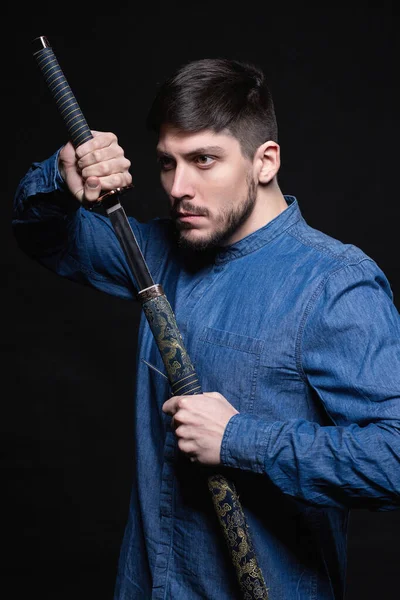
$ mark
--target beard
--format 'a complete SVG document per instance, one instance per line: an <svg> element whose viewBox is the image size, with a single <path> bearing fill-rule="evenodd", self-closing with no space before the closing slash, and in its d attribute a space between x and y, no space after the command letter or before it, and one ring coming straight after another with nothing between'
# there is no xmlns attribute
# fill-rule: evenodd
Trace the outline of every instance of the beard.
<svg viewBox="0 0 400 600"><path fill-rule="evenodd" d="M182 249L194 251L202 251L213 250L226 244L226 242L248 218L252 212L256 203L257 189L257 185L251 176L247 176L247 197L239 206L232 209L226 208L219 214L216 220L216 229L203 239L193 240L186 237L183 232L188 229L192 229L190 223L177 223L177 216L178 208L176 205L171 211L171 216L174 221L178 245ZM183 202L179 208L191 213L204 216L209 216L209 210L199 208L189 202Z"/></svg>

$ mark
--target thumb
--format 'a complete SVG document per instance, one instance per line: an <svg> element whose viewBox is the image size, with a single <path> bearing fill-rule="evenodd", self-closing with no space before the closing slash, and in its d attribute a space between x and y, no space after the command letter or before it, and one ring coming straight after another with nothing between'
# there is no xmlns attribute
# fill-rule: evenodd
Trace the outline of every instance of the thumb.
<svg viewBox="0 0 400 600"><path fill-rule="evenodd" d="M92 202L96 201L99 197L101 192L101 188L100 181L98 177L91 176L85 181L84 188L84 197L88 202Z"/></svg>

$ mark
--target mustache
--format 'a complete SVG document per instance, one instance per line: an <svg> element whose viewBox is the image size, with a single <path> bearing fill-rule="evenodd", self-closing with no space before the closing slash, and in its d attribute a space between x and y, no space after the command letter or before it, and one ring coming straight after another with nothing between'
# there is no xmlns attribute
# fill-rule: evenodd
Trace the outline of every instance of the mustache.
<svg viewBox="0 0 400 600"><path fill-rule="evenodd" d="M196 215L208 217L209 216L209 212L206 208L197 206L189 202L182 202L178 203L170 209L170 216L175 219L178 217L178 213L188 213Z"/></svg>

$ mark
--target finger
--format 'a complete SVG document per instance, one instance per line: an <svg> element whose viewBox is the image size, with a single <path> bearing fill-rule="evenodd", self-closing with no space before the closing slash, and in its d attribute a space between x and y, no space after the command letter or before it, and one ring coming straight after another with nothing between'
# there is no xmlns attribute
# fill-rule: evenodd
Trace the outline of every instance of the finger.
<svg viewBox="0 0 400 600"><path fill-rule="evenodd" d="M171 427L172 429L175 433L176 434L179 435L182 434L182 429L179 434L177 434L177 432L178 428L182 428L183 424L181 420L178 417L178 411L171 419Z"/></svg>
<svg viewBox="0 0 400 600"><path fill-rule="evenodd" d="M171 426L172 428L175 432L176 433L181 436L185 434L185 427L187 427L186 420L186 418L188 415L187 411L183 411L182 409L178 409L174 415L172 417L171 422ZM178 433L178 429L179 427L179 431Z"/></svg>
<svg viewBox="0 0 400 600"><path fill-rule="evenodd" d="M186 407L187 403L188 397L182 396L173 396L167 400L164 404L162 408L163 411L172 416L173 416L180 410Z"/></svg>
<svg viewBox="0 0 400 600"><path fill-rule="evenodd" d="M102 188L99 178L94 177L90 177L85 183L83 193L84 197L88 202L92 202L97 200L100 195Z"/></svg>
<svg viewBox="0 0 400 600"><path fill-rule="evenodd" d="M122 188L131 184L132 180L131 174L127 172L125 173L116 173L106 177L102 177L98 178L91 177L90 179L100 179L101 189L104 191L108 191L113 190L118 188Z"/></svg>
<svg viewBox="0 0 400 600"><path fill-rule="evenodd" d="M169 398L163 405L162 408L163 412L173 417L177 411L178 410L177 403L179 397L174 397Z"/></svg>
<svg viewBox="0 0 400 600"><path fill-rule="evenodd" d="M94 137L76 148L76 155L78 159L80 159L87 154L101 148L109 147L112 144L117 144L118 140L114 133L106 132L101 132L91 131Z"/></svg>
<svg viewBox="0 0 400 600"><path fill-rule="evenodd" d="M182 423L178 420L177 420L175 415L172 419L175 431L175 435L179 438L186 439L191 439L192 435L191 432L190 427Z"/></svg>
<svg viewBox="0 0 400 600"><path fill-rule="evenodd" d="M180 450L186 454L193 455L191 456L195 455L196 451L196 447L192 440L189 440L181 438L182 439L178 439L177 444Z"/></svg>
<svg viewBox="0 0 400 600"><path fill-rule="evenodd" d="M124 151L122 147L116 144L110 144L112 145L102 148L96 149L89 151L83 156L77 159L78 168L83 169L89 166L116 158L124 158Z"/></svg>
<svg viewBox="0 0 400 600"><path fill-rule="evenodd" d="M81 171L81 174L84 179L86 179L91 176L102 177L108 176L112 174L124 172L128 170L131 165L130 161L123 156L116 158L112 158L99 162L97 162L83 168L80 166L82 161L79 160L78 167Z"/></svg>

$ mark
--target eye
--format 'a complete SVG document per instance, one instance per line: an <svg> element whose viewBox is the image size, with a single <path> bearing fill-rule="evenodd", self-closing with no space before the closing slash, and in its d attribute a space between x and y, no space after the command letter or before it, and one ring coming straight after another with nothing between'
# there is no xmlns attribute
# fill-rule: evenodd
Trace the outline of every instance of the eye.
<svg viewBox="0 0 400 600"><path fill-rule="evenodd" d="M159 156L157 160L159 164L162 171L167 171L173 168L174 166L174 162L170 157L166 156Z"/></svg>
<svg viewBox="0 0 400 600"><path fill-rule="evenodd" d="M214 157L207 155L199 155L195 157L195 161L198 165L199 166L203 168L205 167L209 167L213 164L215 160Z"/></svg>

